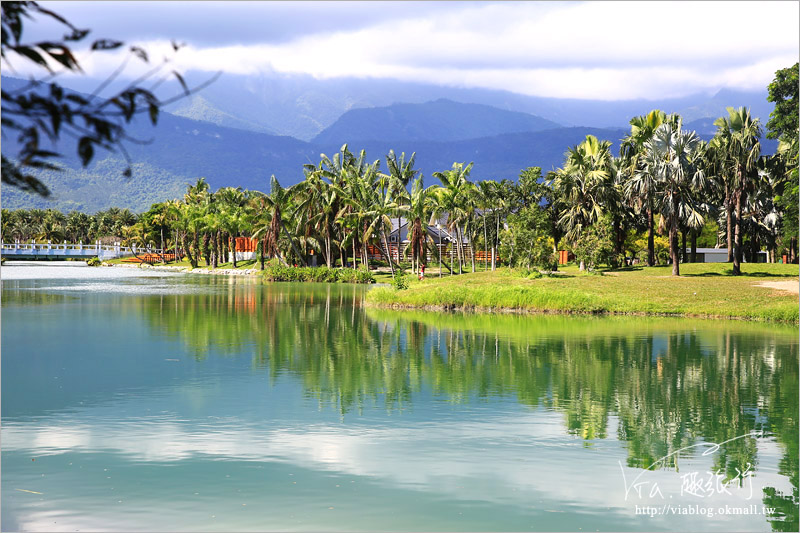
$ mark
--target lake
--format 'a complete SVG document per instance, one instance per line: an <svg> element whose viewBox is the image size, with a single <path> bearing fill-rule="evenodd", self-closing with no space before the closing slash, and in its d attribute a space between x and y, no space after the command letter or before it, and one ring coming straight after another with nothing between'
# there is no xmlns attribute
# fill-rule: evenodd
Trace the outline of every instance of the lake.
<svg viewBox="0 0 800 533"><path fill-rule="evenodd" d="M798 530L798 339L796 327L742 322L643 318L441 314L366 309L360 304L368 288L353 285L263 284L256 279L89 267L68 263L6 264L2 269L2 529L28 531L83 530L236 531L254 530L511 531L729 531Z"/></svg>

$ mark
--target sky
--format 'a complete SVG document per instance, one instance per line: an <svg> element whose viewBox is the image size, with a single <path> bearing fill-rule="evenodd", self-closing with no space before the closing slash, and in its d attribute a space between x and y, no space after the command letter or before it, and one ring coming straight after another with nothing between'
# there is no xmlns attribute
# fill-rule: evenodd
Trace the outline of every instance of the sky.
<svg viewBox="0 0 800 533"><path fill-rule="evenodd" d="M237 74L306 74L323 79L341 77L375 77L465 87L498 89L536 96L609 100L670 98L727 88L763 90L778 70L798 62L800 37L800 3L796 2L350 2L91 2L39 2L82 28L93 29L89 39L103 37L116 38L145 48L155 60L169 56L179 70ZM97 53L84 50L78 56L88 76L101 77L120 65L122 51ZM54 25L29 23L22 40L30 41L62 35L63 31ZM187 43L177 54L171 52L170 40ZM134 76L144 68L132 62L125 74Z"/></svg>

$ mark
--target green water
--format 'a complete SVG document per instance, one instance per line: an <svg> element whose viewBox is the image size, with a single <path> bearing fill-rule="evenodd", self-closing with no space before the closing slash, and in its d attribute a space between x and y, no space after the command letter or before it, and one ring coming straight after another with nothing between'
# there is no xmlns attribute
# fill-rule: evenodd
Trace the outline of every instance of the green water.
<svg viewBox="0 0 800 533"><path fill-rule="evenodd" d="M2 530L225 530L362 530L489 531L556 530L789 531L798 529L798 341L795 327L691 320L448 315L362 309L363 286L259 284L248 279L149 275L106 269L3 267L2 299Z"/></svg>

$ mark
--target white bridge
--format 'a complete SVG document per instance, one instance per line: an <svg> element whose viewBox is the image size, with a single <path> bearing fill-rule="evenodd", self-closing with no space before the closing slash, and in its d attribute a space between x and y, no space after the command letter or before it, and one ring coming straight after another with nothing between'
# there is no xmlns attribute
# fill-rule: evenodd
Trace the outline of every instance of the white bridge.
<svg viewBox="0 0 800 533"><path fill-rule="evenodd" d="M105 260L142 254L162 254L161 249L148 248L126 247L116 243L109 245L103 245L99 241L93 244L45 243L1 243L0 254L4 259L61 259L72 258L85 259L97 257L101 260Z"/></svg>

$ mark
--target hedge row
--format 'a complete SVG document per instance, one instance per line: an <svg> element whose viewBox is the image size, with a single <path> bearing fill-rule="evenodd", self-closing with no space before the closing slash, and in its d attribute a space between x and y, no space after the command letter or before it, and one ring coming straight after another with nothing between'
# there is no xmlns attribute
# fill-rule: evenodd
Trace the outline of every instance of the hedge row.
<svg viewBox="0 0 800 533"><path fill-rule="evenodd" d="M267 281L280 282L308 282L331 283L360 283L364 284L375 283L375 279L371 272L365 269L360 269L356 270L352 269L329 268L324 266L318 267L289 267L279 264L266 265L262 274Z"/></svg>

